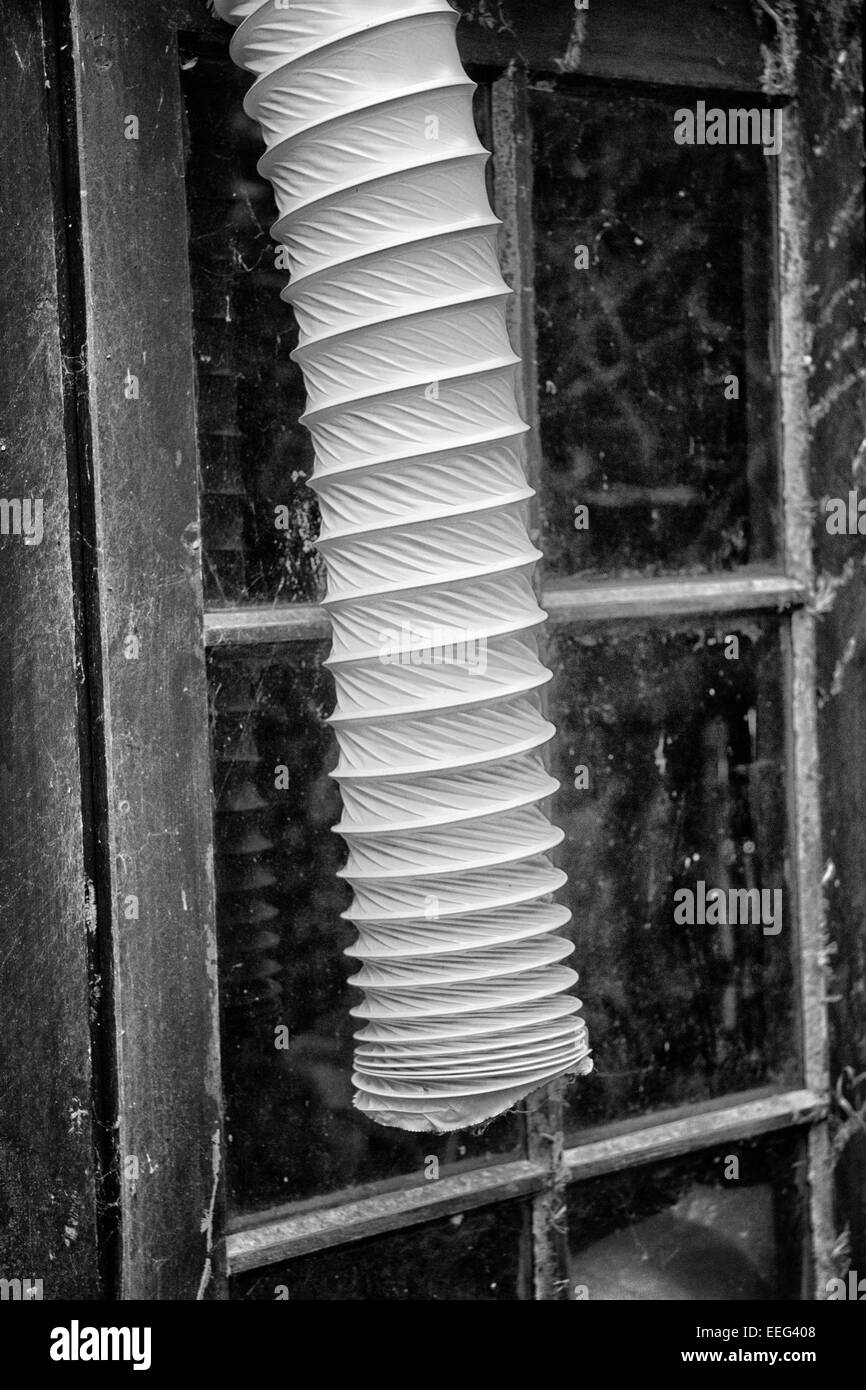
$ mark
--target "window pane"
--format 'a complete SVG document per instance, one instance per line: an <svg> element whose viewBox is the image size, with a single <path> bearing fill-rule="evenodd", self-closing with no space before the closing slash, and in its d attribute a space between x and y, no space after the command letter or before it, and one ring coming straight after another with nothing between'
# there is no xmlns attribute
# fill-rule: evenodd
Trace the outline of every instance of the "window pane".
<svg viewBox="0 0 866 1390"><path fill-rule="evenodd" d="M527 1210L524 1204L510 1203L411 1228L401 1233L294 1260L283 1265L232 1280L231 1298L264 1301L278 1299L323 1300L509 1301L531 1298L531 1278L528 1267Z"/></svg>
<svg viewBox="0 0 866 1390"><path fill-rule="evenodd" d="M305 483L312 470L312 446L308 432L297 423L305 405L301 370L289 358L298 338L293 314L279 296L289 276L275 267L275 246L268 231L276 216L270 185L258 176L255 166L264 149L257 126L244 115L241 103L250 79L222 52L217 57L200 52L194 65L181 70L188 118L187 187L196 364L205 598L211 606L270 601L315 600L322 591L321 566L313 544L319 525L316 499Z"/></svg>
<svg viewBox="0 0 866 1390"><path fill-rule="evenodd" d="M787 876L784 758L786 717L782 688L782 640L778 625L755 623L692 631L679 626L651 631L624 623L614 631L560 629L548 657L556 673L552 708L559 728L556 772L562 784L554 819L567 832L561 862L568 875L581 993L596 1059L596 1072L572 1091L567 1123L575 1127L796 1078L793 1002L794 905ZM724 893L725 924L709 905L716 889ZM730 890L750 890L751 896L730 897Z"/></svg>
<svg viewBox="0 0 866 1390"><path fill-rule="evenodd" d="M544 461L542 503L546 519L544 552L551 573L646 574L724 570L772 559L778 518L770 353L771 285L769 175L775 164L759 147L681 146L674 142L674 112L684 97L668 102L619 93L615 100L541 89L532 94L534 213L540 417ZM582 246L589 266L578 269Z"/></svg>
<svg viewBox="0 0 866 1390"><path fill-rule="evenodd" d="M567 1195L572 1292L581 1299L620 1301L799 1300L804 1222L802 1191L804 1180L801 1141L787 1138L775 1141L727 1145L724 1149L576 1184Z"/></svg>
<svg viewBox="0 0 866 1390"><path fill-rule="evenodd" d="M298 422L306 407L302 371L290 358L298 340L294 312L279 296L289 281L288 270L277 268L277 249L268 232L277 217L270 184L256 172L264 147L258 126L243 113L242 100L251 78L232 62L224 45L216 52L198 44L183 55L182 80L187 116L187 191L196 375L205 603L210 607L320 600L324 594L324 566L313 544L319 533L319 505L307 482L313 471L313 449L308 431ZM483 138L489 141L488 91L482 88L476 97L476 115Z"/></svg>
<svg viewBox="0 0 866 1390"><path fill-rule="evenodd" d="M230 1200L233 1210L248 1211L405 1173L424 1181L426 1159L436 1156L443 1172L452 1164L472 1165L499 1153L511 1153L521 1145L521 1120L515 1113L493 1123L482 1134L418 1135L378 1126L353 1108L351 1080L354 1020L349 1011L362 997L345 982L358 968L342 953L356 933L341 917L351 895L336 874L344 859L343 843L329 828L339 819L338 789L327 774L337 757L326 718L333 705L331 681L321 666L327 644L295 641L284 646L216 649L210 656L218 928L223 1019L222 1053L229 1136Z"/></svg>

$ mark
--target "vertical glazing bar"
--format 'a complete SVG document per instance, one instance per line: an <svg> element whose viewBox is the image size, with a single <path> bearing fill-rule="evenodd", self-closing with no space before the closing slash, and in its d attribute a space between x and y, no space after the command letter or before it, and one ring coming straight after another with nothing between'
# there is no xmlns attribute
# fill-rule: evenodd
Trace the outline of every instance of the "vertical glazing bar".
<svg viewBox="0 0 866 1390"><path fill-rule="evenodd" d="M815 613L808 607L792 614L790 653L791 824L799 951L798 985L802 1032L803 1084L820 1095L828 1091L828 1027L826 1003L826 935L822 886L822 851L817 743ZM809 409L807 383L808 342L805 313L805 260L802 242L805 206L800 132L796 105L786 108L778 173L781 420L786 573L813 592L809 451ZM834 1238L831 1161L827 1123L814 1125L807 1136L807 1172L810 1261L804 1298L820 1297L831 1272L830 1259Z"/></svg>
<svg viewBox="0 0 866 1390"><path fill-rule="evenodd" d="M530 535L537 546L540 534L540 506L541 450L538 429L533 227L532 212L532 150L528 108L528 85L526 71L514 64L492 83L491 98L494 165L494 207L503 224L500 245L502 275L514 292L506 308L511 345L522 360L522 369L516 381L520 412L532 429L526 440L526 467L528 479L535 492L530 511ZM549 1301L570 1298L565 1217L563 1151L563 1084L556 1082L531 1099L527 1111L527 1143L529 1156L548 1167L548 1185L532 1201L533 1288L535 1300ZM539 565L536 584L542 583L543 561Z"/></svg>
<svg viewBox="0 0 866 1390"><path fill-rule="evenodd" d="M519 412L531 429L525 440L525 468L529 484L537 492L530 505L530 536L534 544L539 544L541 499L540 494L541 450L538 426L534 274L532 146L528 109L528 83L525 71L514 63L491 84L491 115L494 161L494 209L503 223L499 251L503 277L514 293L506 305L506 319L513 349L522 359L522 371L516 376ZM542 583L543 559L536 570L536 586Z"/></svg>

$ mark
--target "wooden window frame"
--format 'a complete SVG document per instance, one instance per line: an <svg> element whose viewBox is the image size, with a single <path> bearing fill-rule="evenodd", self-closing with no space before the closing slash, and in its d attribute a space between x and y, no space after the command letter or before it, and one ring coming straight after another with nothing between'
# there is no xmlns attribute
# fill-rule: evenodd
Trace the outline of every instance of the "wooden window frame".
<svg viewBox="0 0 866 1390"><path fill-rule="evenodd" d="M561 1085L550 1087L529 1108L526 1156L421 1184L413 1177L355 1197L345 1193L225 1223L210 778L205 666L207 646L290 642L328 635L323 612L311 604L204 612L200 572L193 359L177 35L228 35L197 0L157 0L146 6L113 0L68 0L64 88L69 162L81 233L73 255L85 289L80 333L88 348L81 390L93 500L93 562L85 579L105 711L96 755L104 802L97 881L98 930L111 966L106 1020L115 1037L120 1236L116 1288L123 1298L222 1298L230 1275L474 1208L524 1198L531 1201L536 1299L569 1298L561 1215L568 1183L773 1132L803 1132L808 1154L809 1269L803 1296L814 1296L828 1275L835 1230L829 1164L829 1089L825 933L816 723L816 613L810 518L809 398L805 368L807 254L801 240L805 154L793 90L774 89L774 99L787 99L786 138L778 163L780 451L784 478L784 561L782 573L546 586L542 597L554 623L736 614L783 614L788 627L790 821L797 900L802 1085L782 1093L769 1088L607 1129L564 1147ZM536 425L530 156L526 123L527 68L508 61L508 39L471 30L463 58L493 68L492 115L505 273L514 286L511 331L526 366L522 406ZM764 95L762 76L731 63L723 71L684 44L674 57L661 41L635 72L614 43L584 50L575 68L582 76ZM122 136L128 113L138 114L143 135L132 149ZM142 905L138 922L125 920L123 903L133 891ZM141 641L141 659L126 660L123 645L131 633ZM127 373L140 376L140 399L125 399ZM537 486L537 430L530 465Z"/></svg>

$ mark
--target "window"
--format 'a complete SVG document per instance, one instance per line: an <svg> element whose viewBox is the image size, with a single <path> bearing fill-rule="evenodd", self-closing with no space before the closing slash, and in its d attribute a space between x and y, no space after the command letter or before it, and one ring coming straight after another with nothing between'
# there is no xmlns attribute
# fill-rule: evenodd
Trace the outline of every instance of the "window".
<svg viewBox="0 0 866 1390"><path fill-rule="evenodd" d="M784 352L782 301L797 290L778 277L780 183L790 172L754 145L716 149L674 143L674 115L687 98L667 84L619 84L548 67L481 71L477 118L493 146L493 199L504 224L505 272L519 288L511 330L524 356L523 401L535 428L534 465L553 694L562 850L585 1006L598 1065L592 1081L506 1116L479 1135L419 1136L373 1128L351 1105L352 1022L342 954L354 934L337 923L348 901L335 874L343 856L328 827L339 817L333 785L320 597L310 441L296 423L304 395L267 229L276 218L268 185L255 175L261 137L240 111L247 78L230 66L224 48L191 44L182 80L189 121L188 165L212 731L223 1066L229 1145L229 1251L245 1297L326 1296L333 1279L361 1289L364 1253L308 1254L273 1277L250 1265L250 1252L305 1251L355 1234L346 1218L402 1228L406 1195L414 1190L415 1220L436 1214L451 1188L503 1202L514 1171L550 1164L550 1133L563 1136L570 1253L557 1252L549 1199L535 1197L535 1229L509 1214L504 1267L534 1262L538 1290L586 1285L590 1297L617 1295L623 1226L607 1214L618 1190L631 1223L635 1190L645 1233L683 1221L696 1251L732 1242L755 1202L769 1232L784 1224L795 1246L824 1211L788 1199L818 1126L800 1144L753 1141L754 1128L821 1118L820 1087L806 1077L800 1028L813 930L797 877L820 874L816 843L795 844L796 827L811 819L795 769L814 739L812 702L794 694L797 672L810 658L812 621L802 620L809 575L796 561L807 520L784 516L783 489L801 486L801 462L786 444L776 365ZM674 893L701 885L778 894L779 927L674 925ZM618 1177L622 1151L660 1137L659 1117L677 1134L690 1115L690 1158L657 1185ZM460 1218L462 1235L433 1220L424 1230L460 1250L468 1297L515 1297L516 1274L479 1293L471 1254L479 1227ZM764 1262L740 1249L742 1287L772 1298L790 1292L790 1271L775 1246ZM607 1176L580 1181L586 1155L613 1125ZM442 1297L455 1280L450 1257L431 1257L445 1282L391 1297ZM372 1268L401 1248L398 1234L369 1240ZM682 1276L682 1297L699 1295L698 1254ZM734 1128L727 1153L712 1143L721 1113ZM703 1202L720 1227L680 1215ZM724 91L694 83L709 105L729 100ZM809 1044L824 1052L819 1018Z"/></svg>
<svg viewBox="0 0 866 1390"><path fill-rule="evenodd" d="M822 1296L846 1223L854 1252L866 1237L854 1195L863 1176L853 1147L842 1148L834 1197L831 1098L846 1065L863 1072L862 904L866 853L853 748L863 752L862 572L856 538L836 544L822 523L822 498L846 496L861 437L863 249L850 189L861 177L856 89L837 54L857 50L854 18L810 17L797 37L743 0L532 6L464 0L461 51L478 83L477 122L493 153L490 176L522 380L547 631L561 851L596 1074L565 1092L557 1085L480 1132L432 1138L375 1128L351 1108L351 1016L334 784L316 514L292 319L270 237L270 189L255 172L262 145L240 105L247 81L228 58L228 33L198 0L144 6L77 0L46 43L59 80L54 149L65 192L48 219L69 229L60 274L62 350L85 367L65 381L66 435L73 471L79 657L87 675L77 716L87 731L85 819L95 921L91 982L105 1129L98 1153L106 1205L94 1226L104 1286L126 1298L795 1299ZM677 111L702 102L783 111L782 149L682 146L672 139ZM780 903L776 917L747 925L677 922L674 911L712 888Z"/></svg>

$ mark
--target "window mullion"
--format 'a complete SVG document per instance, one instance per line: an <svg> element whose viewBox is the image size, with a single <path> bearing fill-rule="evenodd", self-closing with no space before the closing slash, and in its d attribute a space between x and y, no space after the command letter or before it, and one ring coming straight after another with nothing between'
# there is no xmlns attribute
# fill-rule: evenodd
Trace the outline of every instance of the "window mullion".
<svg viewBox="0 0 866 1390"><path fill-rule="evenodd" d="M829 1045L826 994L827 954L818 763L816 693L816 617L811 607L791 615L790 670L791 823L795 832L792 846L799 936L799 998L802 1026L803 1080L808 1089L825 1095L829 1087ZM812 553L809 453L810 425L807 375L808 335L805 312L807 279L805 250L801 230L804 189L803 153L797 106L786 108L785 136L779 158L778 181L781 416L786 572L811 593L815 587ZM804 1297L814 1298L834 1272L831 1264L835 1230L828 1126L825 1122L812 1127L807 1138L807 1179L810 1250Z"/></svg>
<svg viewBox="0 0 866 1390"><path fill-rule="evenodd" d="M114 1035L103 1040L116 1057L121 1296L126 1299L212 1299L224 1292L215 1254L221 1215L223 1170L206 680L201 644L202 598L198 529L193 359L184 195L182 119L175 34L159 7L75 0L70 4L70 114L77 122L87 355L87 404L93 463L90 476L97 531L94 585L99 617L101 717L105 747L104 824L100 824L110 905L100 919L112 965Z"/></svg>
<svg viewBox="0 0 866 1390"><path fill-rule="evenodd" d="M541 448L538 428L532 206L532 150L527 97L528 85L526 70L514 64L491 84L491 123L493 136L495 209L503 224L500 245L502 272L513 293L507 308L508 328L514 350L522 358L517 380L518 404L530 431L526 438L525 466L529 483L537 492L530 505L529 533L537 545L540 531L539 494L541 469ZM568 1298L569 1288L565 1220L563 1149L563 1083L557 1082L530 1098L527 1111L527 1143L529 1159L543 1166L547 1175L543 1189L533 1197L531 1227L534 1299L546 1301Z"/></svg>
<svg viewBox="0 0 866 1390"><path fill-rule="evenodd" d="M532 203L532 154L527 95L528 83L526 71L514 64L491 84L491 120L494 155L494 204L496 213L503 223L500 241L500 261L504 278L513 292L506 309L508 329L514 351L521 357L521 367L517 374L517 395L520 411L530 430L525 443L525 467L530 485L539 493L541 470L541 445L538 425ZM530 535L537 545L539 532L539 503L537 494L530 506Z"/></svg>

